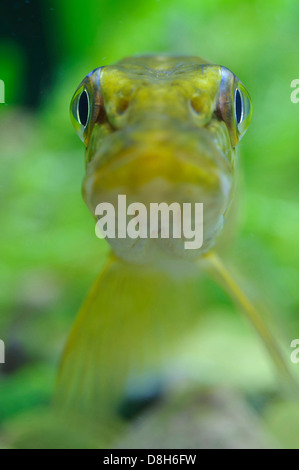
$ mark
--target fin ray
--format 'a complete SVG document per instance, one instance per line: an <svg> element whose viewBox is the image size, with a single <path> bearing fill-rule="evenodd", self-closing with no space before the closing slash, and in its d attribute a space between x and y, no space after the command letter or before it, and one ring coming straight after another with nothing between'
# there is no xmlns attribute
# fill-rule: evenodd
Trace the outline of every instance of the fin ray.
<svg viewBox="0 0 299 470"><path fill-rule="evenodd" d="M215 273L219 276L222 283L225 288L230 294L239 304L249 320L261 338L269 353L280 375L284 380L297 395L299 390L298 385L291 373L287 365L278 343L258 310L243 291L241 288L224 265L221 259L214 251L210 251L205 257L215 271Z"/></svg>

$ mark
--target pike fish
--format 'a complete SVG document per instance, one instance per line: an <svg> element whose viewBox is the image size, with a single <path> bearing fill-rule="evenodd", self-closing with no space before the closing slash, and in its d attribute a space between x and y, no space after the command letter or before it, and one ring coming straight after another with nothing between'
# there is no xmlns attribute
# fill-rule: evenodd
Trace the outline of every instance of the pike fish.
<svg viewBox="0 0 299 470"><path fill-rule="evenodd" d="M127 58L115 64L97 68L87 75L76 90L71 103L71 120L85 147L86 171L83 184L83 198L94 217L98 203L107 202L116 207L119 195L125 195L129 204L142 203L148 208L151 203L203 204L203 243L199 249L185 249L186 237L140 237L132 238L122 236L106 237L112 251L106 265L91 289L76 319L62 357L57 386L57 399L66 408L90 417L96 422L115 419L119 416L121 403L126 394L150 374L162 369L172 357L177 346L199 320L201 304L197 287L200 273L214 272L225 289L239 304L256 329L281 373L288 377L288 370L276 341L258 310L246 296L217 253L217 241L226 221L235 191L236 171L236 150L251 121L252 105L248 92L237 76L226 67L210 63L198 57L153 55ZM174 213L172 224L179 223Z"/></svg>

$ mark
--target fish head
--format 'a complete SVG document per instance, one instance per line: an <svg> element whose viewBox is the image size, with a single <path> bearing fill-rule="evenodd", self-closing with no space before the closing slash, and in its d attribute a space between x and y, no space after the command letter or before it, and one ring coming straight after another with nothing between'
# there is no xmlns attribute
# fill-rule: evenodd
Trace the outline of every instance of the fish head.
<svg viewBox="0 0 299 470"><path fill-rule="evenodd" d="M225 67L208 63L197 57L142 56L125 59L114 65L101 67L92 72L85 78L76 91L71 104L71 116L76 129L86 148L86 173L83 185L83 197L93 216L99 203L108 202L117 208L119 195L126 195L127 205L138 202L144 204L150 215L150 204L175 203L182 209L184 203L203 203L203 245L195 250L184 250L185 237L175 239L170 236L167 240L151 237L150 226L148 240L138 240L116 237L108 240L117 255L134 259L152 258L156 252L166 253L171 256L194 258L209 250L221 229L232 198L234 182L235 153L237 144L249 125L251 114L250 99L244 86L236 76ZM182 211L173 215L172 225L182 222Z"/></svg>

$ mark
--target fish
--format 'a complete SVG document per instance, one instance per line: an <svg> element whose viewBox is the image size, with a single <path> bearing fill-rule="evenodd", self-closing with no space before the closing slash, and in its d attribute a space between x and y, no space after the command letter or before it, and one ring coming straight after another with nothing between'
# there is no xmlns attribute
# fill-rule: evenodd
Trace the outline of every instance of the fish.
<svg viewBox="0 0 299 470"><path fill-rule="evenodd" d="M232 298L237 302L260 336L281 375L288 380L290 373L276 340L258 310L243 291L217 252L217 243L226 223L236 191L237 169L237 146L248 129L252 115L252 105L249 93L239 78L227 68L193 56L143 55L123 59L115 64L98 67L85 77L73 95L70 108L71 119L77 133L85 147L85 172L82 191L84 200L95 220L99 220L96 214L98 205L104 203L116 208L120 194L126 196L127 206L139 203L148 210L151 204L177 204L176 208L201 203L203 208L202 230L203 243L195 249L185 249L186 235L174 236L174 230L166 237L160 237L164 222L160 221L154 234L149 229L144 237L138 236L142 219L135 220L136 237L130 238L120 231L120 215L115 211L116 236L105 236L111 248L106 264L93 285L77 316L62 356L57 383L56 400L65 409L96 422L106 423L121 419L121 408L125 397L146 389L149 394L155 377L163 373L181 341L201 319L203 307L201 299L200 279L208 274L214 276ZM173 229L182 223L182 214L174 211L170 224ZM195 222L193 213L191 223Z"/></svg>

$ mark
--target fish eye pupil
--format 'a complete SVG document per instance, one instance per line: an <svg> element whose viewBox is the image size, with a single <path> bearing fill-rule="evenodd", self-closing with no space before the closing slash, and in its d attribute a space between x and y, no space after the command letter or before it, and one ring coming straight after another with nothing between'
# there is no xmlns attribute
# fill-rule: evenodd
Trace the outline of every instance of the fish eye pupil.
<svg viewBox="0 0 299 470"><path fill-rule="evenodd" d="M80 96L78 104L78 115L79 121L84 127L87 125L89 112L89 101L88 96L86 90L83 90L83 91Z"/></svg>
<svg viewBox="0 0 299 470"><path fill-rule="evenodd" d="M235 95L235 111L237 124L239 124L241 122L242 118L242 100L240 91L237 88Z"/></svg>

